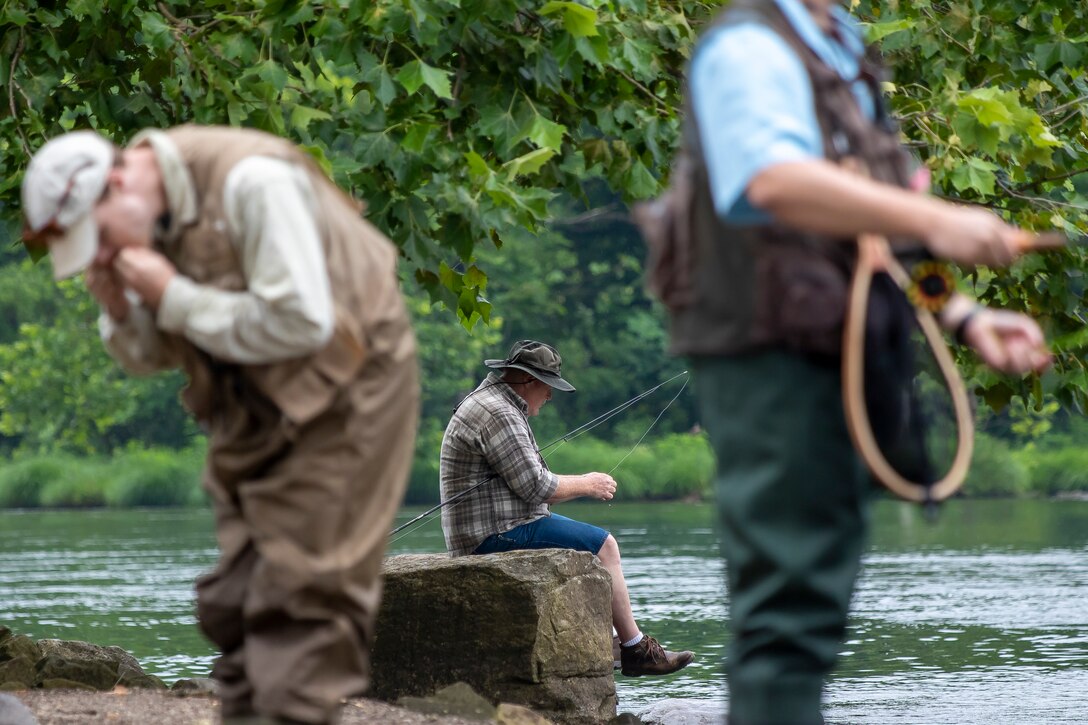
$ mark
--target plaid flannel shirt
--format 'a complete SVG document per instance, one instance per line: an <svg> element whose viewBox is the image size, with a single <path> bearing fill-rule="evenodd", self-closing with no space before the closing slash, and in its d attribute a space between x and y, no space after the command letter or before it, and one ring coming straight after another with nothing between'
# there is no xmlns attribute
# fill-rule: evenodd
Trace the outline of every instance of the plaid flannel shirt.
<svg viewBox="0 0 1088 725"><path fill-rule="evenodd" d="M440 461L441 496L443 503L483 480L490 480L473 492L442 509L442 524L447 548L452 556L470 554L490 535L507 531L551 514L546 502L558 489L558 476L550 471L540 455L528 421L526 402L492 372L458 407L444 433Z"/></svg>

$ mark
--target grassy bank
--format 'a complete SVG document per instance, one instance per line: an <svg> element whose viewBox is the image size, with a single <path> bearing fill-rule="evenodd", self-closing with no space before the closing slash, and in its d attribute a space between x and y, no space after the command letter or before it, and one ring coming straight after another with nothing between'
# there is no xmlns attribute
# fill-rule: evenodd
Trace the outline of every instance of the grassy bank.
<svg viewBox="0 0 1088 725"><path fill-rule="evenodd" d="M88 458L65 456L25 456L0 464L0 508L78 508L183 507L207 505L199 482L205 452L202 445L179 451L163 449L130 449L108 458ZM611 470L618 482L617 501L671 500L708 497L715 462L705 435L674 434L647 441L633 450L631 445L617 445L585 436L559 445L547 454L548 467L561 474ZM1076 445L1013 448L1007 441L978 434L973 463L962 494L970 498L1041 497L1088 492L1088 450ZM438 451L442 432L422 432L405 503L429 505L438 501Z"/></svg>
<svg viewBox="0 0 1088 725"><path fill-rule="evenodd" d="M108 458L90 458L52 455L23 457L0 466L0 508L79 508L184 507L205 505L205 498L200 486L200 474L205 453L201 446L180 451L164 449L135 449L122 452Z"/></svg>

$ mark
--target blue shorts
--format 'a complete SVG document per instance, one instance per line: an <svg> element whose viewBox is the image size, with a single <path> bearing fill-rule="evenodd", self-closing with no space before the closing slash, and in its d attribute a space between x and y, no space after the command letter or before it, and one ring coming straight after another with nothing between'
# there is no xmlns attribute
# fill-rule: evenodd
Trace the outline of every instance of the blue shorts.
<svg viewBox="0 0 1088 725"><path fill-rule="evenodd" d="M491 535L474 550L473 554L487 554L518 550L555 548L575 550L598 554L610 532L596 526L578 521L554 513L505 532Z"/></svg>

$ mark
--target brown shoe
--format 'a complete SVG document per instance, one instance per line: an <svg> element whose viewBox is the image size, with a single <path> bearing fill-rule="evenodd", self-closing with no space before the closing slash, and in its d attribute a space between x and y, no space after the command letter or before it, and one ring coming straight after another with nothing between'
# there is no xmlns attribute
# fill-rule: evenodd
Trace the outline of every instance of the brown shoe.
<svg viewBox="0 0 1088 725"><path fill-rule="evenodd" d="M630 647L621 647L621 673L626 676L663 675L674 673L691 663L695 659L691 651L671 652L664 649L655 638L644 635L641 641Z"/></svg>

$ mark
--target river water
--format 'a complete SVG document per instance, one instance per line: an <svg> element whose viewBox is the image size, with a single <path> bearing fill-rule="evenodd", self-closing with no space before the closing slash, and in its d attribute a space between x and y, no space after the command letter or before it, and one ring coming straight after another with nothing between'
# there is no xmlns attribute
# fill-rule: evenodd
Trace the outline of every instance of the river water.
<svg viewBox="0 0 1088 725"><path fill-rule="evenodd" d="M883 500L876 505L872 541L854 604L852 623L837 672L827 688L827 719L832 723L938 725L1088 723L1088 502L1028 501L955 501L945 506L935 522L928 522L916 506ZM150 671L167 680L206 675L215 654L195 629L192 580L213 564L216 555L209 511L2 512L0 521L0 623L36 638L53 637L119 645L131 651ZM698 661L675 676L657 679L616 677L621 711L636 712L665 697L721 703L725 698L721 665L728 639L722 568L709 504L586 504L557 506L560 512L610 528L619 542L639 626L671 647L695 650ZM442 551L439 523L432 522L394 543L393 553Z"/></svg>

